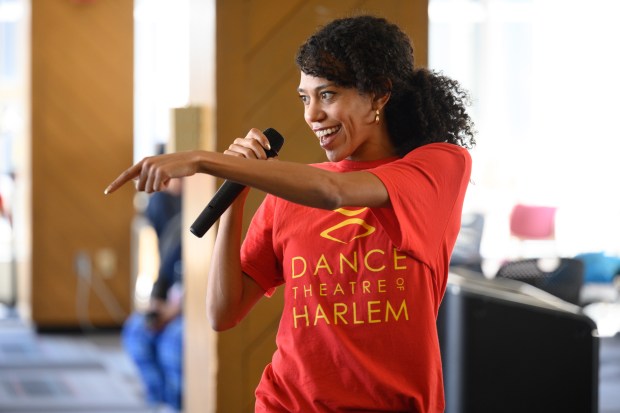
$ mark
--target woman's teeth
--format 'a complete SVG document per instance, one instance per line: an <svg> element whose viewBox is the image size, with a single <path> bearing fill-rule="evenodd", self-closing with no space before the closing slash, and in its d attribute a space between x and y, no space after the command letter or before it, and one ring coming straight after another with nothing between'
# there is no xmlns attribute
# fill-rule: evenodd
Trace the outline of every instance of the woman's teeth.
<svg viewBox="0 0 620 413"><path fill-rule="evenodd" d="M317 137L320 138L329 135L338 131L339 129L339 127L332 127L334 128L329 128L320 130L315 132Z"/></svg>

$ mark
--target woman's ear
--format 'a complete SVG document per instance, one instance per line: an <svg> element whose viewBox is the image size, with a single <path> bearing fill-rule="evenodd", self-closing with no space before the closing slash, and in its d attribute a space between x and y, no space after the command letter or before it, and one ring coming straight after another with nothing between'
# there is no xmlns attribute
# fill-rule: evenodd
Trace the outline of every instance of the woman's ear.
<svg viewBox="0 0 620 413"><path fill-rule="evenodd" d="M377 110L381 111L385 105L386 105L389 100L391 95L388 91L387 93L381 96L375 97L373 100L373 110Z"/></svg>
<svg viewBox="0 0 620 413"><path fill-rule="evenodd" d="M383 94L379 95L374 95L373 98L373 110L382 110L389 100L391 95L392 84L390 80L386 80L385 91Z"/></svg>

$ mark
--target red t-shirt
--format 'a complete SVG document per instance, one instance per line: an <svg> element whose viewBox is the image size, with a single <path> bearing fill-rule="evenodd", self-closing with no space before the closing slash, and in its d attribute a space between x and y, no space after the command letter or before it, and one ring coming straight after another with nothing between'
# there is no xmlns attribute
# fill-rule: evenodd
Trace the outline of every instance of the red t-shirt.
<svg viewBox="0 0 620 413"><path fill-rule="evenodd" d="M471 171L471 159L467 150L453 144L435 143L414 150L404 157L372 162L345 161L314 165L319 168L339 172L366 170L377 176L387 188L391 203L389 208L348 207L332 211L306 207L268 195L254 217L243 245L241 254L243 270L270 294L281 284L284 289L284 307L276 340L277 349L256 390L256 412L353 412L357 411L444 412L444 400L440 353L436 328L436 317L446 286L450 255L459 230L462 206Z"/></svg>

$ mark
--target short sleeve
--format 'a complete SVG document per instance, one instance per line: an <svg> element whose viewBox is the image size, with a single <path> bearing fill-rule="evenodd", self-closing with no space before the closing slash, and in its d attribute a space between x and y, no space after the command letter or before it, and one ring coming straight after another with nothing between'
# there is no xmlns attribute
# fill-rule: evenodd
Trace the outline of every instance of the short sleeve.
<svg viewBox="0 0 620 413"><path fill-rule="evenodd" d="M377 208L372 211L381 221L386 223L385 228L395 245L402 250L410 252L420 260L428 262L429 257L435 257L446 238L446 232L450 230L450 235L456 239L464 197L471 174L471 158L467 150L457 145L446 143L432 143L415 149L401 159L369 170L382 181L388 192L391 204L391 208Z"/></svg>
<svg viewBox="0 0 620 413"><path fill-rule="evenodd" d="M259 286L265 290L267 296L271 296L277 286L283 283L282 273L280 261L276 255L274 248L273 227L276 198L268 194L265 199L256 212L252 219L241 249L241 261L242 271L252 278Z"/></svg>

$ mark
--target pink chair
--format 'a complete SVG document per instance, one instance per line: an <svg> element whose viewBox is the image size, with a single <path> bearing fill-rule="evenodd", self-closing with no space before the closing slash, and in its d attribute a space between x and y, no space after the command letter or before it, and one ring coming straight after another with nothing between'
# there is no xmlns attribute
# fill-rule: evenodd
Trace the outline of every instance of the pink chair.
<svg viewBox="0 0 620 413"><path fill-rule="evenodd" d="M544 260L540 259L541 255L534 257L520 257L503 263L496 274L497 278L511 278L529 284L574 304L579 304L580 292L584 279L584 266L582 262L576 259L557 257L557 264L552 268L545 268L541 265ZM537 247L540 248L538 241L550 241L552 246L555 247L555 239L556 207L546 206L537 206L518 204L513 207L510 217L510 234L523 243L530 241L536 242ZM557 252L552 253L555 257ZM534 250L540 252L543 250Z"/></svg>
<svg viewBox="0 0 620 413"><path fill-rule="evenodd" d="M535 206L518 204L513 207L510 217L510 231L511 235L521 240L551 240L555 239L555 225L556 207L544 206Z"/></svg>

